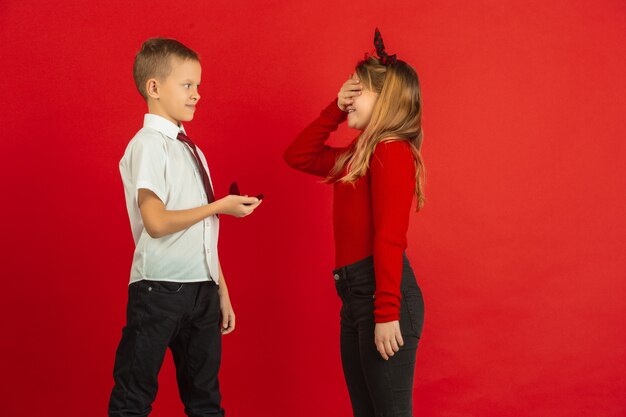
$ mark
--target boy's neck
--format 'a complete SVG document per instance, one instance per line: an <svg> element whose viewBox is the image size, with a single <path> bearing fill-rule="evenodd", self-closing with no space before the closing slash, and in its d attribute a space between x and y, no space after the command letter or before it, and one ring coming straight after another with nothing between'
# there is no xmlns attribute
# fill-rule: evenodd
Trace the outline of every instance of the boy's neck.
<svg viewBox="0 0 626 417"><path fill-rule="evenodd" d="M178 127L179 127L180 129L181 125L180 121L174 119L165 112L159 105L155 103L151 100L149 100L148 103L148 113L157 115L166 119L174 124Z"/></svg>

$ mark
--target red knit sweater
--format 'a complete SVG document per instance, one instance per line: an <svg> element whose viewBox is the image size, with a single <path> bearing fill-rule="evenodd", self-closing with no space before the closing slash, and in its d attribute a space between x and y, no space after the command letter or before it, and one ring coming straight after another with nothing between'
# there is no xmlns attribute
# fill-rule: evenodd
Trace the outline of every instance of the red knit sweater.
<svg viewBox="0 0 626 417"><path fill-rule="evenodd" d="M333 217L336 267L341 267L373 255L376 284L374 317L376 324L400 319L402 256L407 245L406 236L415 186L415 171L414 158L409 145L406 141L381 142L376 148L371 158L369 171L354 184L334 182ZM284 159L291 167L316 176L326 177L334 166L337 156L349 149L331 147L325 144L329 136L348 115L339 109L335 98L322 112L319 118L305 128L284 153Z"/></svg>

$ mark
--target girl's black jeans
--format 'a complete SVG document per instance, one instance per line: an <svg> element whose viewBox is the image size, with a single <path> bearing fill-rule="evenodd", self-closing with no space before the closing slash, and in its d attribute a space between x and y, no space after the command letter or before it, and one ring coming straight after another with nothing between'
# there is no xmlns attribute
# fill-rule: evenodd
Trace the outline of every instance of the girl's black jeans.
<svg viewBox="0 0 626 417"><path fill-rule="evenodd" d="M404 253L401 284L400 328L404 343L400 350L387 360L383 359L377 350L374 340L374 306L375 280L373 258L372 256L333 271L337 293L342 301L340 316L340 346L343 370L355 417L412 417L412 391L417 347L422 331L424 319L424 301L408 259Z"/></svg>

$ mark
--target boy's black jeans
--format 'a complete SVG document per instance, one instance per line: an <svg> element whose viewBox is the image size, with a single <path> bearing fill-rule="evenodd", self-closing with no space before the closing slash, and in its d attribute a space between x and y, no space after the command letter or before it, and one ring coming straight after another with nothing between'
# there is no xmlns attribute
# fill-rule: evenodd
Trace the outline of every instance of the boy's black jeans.
<svg viewBox="0 0 626 417"><path fill-rule="evenodd" d="M122 337L116 353L114 372L115 385L111 393L108 412L110 417L148 416L157 393L158 382L157 378L168 347L171 349L175 364L178 389L188 417L224 416L224 411L220 406L221 397L219 391L218 374L221 356L220 306L218 287L213 281L186 283L141 280L130 284L128 290L127 323L122 332Z"/></svg>
<svg viewBox="0 0 626 417"><path fill-rule="evenodd" d="M355 417L412 417L412 390L417 346L422 333L424 317L424 303L422 294L405 253L404 253L401 286L401 304L399 324L404 343L403 347L386 361L377 350L374 340L374 306L375 280L373 260L372 256L333 271L337 292L342 301L340 332L340 346L343 370Z"/></svg>

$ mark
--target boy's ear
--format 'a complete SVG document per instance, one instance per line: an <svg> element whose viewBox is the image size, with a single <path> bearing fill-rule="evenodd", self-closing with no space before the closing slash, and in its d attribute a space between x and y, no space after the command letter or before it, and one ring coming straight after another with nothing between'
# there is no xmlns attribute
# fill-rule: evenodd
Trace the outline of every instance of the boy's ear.
<svg viewBox="0 0 626 417"><path fill-rule="evenodd" d="M158 80L154 78L150 78L146 83L146 92L148 96L149 97L156 100L159 100L159 91L158 93L159 85Z"/></svg>

